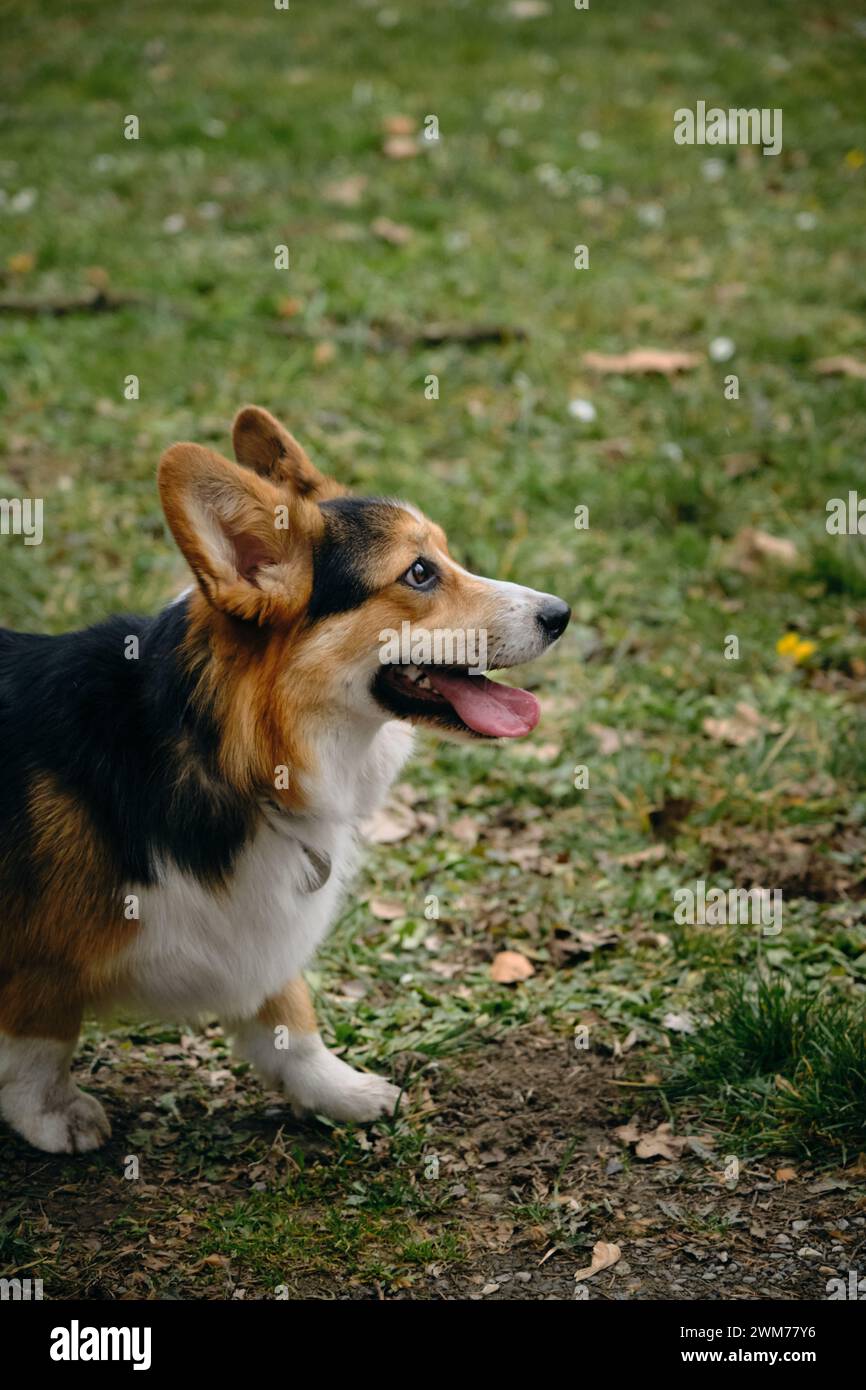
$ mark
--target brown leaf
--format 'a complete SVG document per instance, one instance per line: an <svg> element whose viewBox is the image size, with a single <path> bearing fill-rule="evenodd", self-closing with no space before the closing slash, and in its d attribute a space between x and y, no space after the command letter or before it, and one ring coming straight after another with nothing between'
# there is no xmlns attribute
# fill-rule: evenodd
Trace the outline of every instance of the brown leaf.
<svg viewBox="0 0 866 1390"><path fill-rule="evenodd" d="M658 374L671 375L700 366L704 359L701 354L680 351L636 348L622 354L607 354L588 352L583 355L583 363L587 368L600 374Z"/></svg>
<svg viewBox="0 0 866 1390"><path fill-rule="evenodd" d="M371 914L379 920L392 921L406 916L406 909L402 903L380 899L373 899L368 903Z"/></svg>
<svg viewBox="0 0 866 1390"><path fill-rule="evenodd" d="M664 858L667 852L665 845L657 844L636 852L616 857L616 862L627 868L638 867L647 862L655 862Z"/></svg>
<svg viewBox="0 0 866 1390"><path fill-rule="evenodd" d="M535 974L534 966L522 953L510 950L498 952L491 963L490 972L491 977L496 983L510 984L524 981Z"/></svg>
<svg viewBox="0 0 866 1390"><path fill-rule="evenodd" d="M394 805L384 808L379 808L361 824L362 833L372 844L387 844L396 843L408 837L416 827L417 819L411 808Z"/></svg>
<svg viewBox="0 0 866 1390"><path fill-rule="evenodd" d="M452 836L460 843L470 848L474 846L478 841L480 830L478 823L472 815L464 815L459 817L448 827Z"/></svg>
<svg viewBox="0 0 866 1390"><path fill-rule="evenodd" d="M583 1281L610 1267L620 1260L622 1252L620 1247L616 1244L603 1241L599 1241L594 1245L591 1265L576 1272L574 1276L575 1281Z"/></svg>
<svg viewBox="0 0 866 1390"><path fill-rule="evenodd" d="M337 350L335 343L329 340L322 340L316 344L313 353L313 362L315 366L320 367L329 365L336 358Z"/></svg>
<svg viewBox="0 0 866 1390"><path fill-rule="evenodd" d="M277 304L276 309L277 313L280 318L289 319L295 317L303 309L303 303L300 299L292 297L287 297L281 299Z"/></svg>
<svg viewBox="0 0 866 1390"><path fill-rule="evenodd" d="M399 246L408 244L413 237L414 233L412 228L404 224L399 224L386 217L379 217L370 224L370 231L376 236L392 245Z"/></svg>
<svg viewBox="0 0 866 1390"><path fill-rule="evenodd" d="M724 719L705 718L702 723L703 730L713 740L727 743L733 746L744 746L761 735L765 728L765 723L759 712L745 702L740 702L736 705L734 715Z"/></svg>
<svg viewBox="0 0 866 1390"><path fill-rule="evenodd" d="M814 370L820 374L837 375L842 375L860 379L866 379L866 363L858 360L849 355L838 355L817 360L813 364Z"/></svg>
<svg viewBox="0 0 866 1390"><path fill-rule="evenodd" d="M588 731L596 738L601 754L607 756L619 751L622 746L622 740L616 729L596 723L587 724Z"/></svg>
<svg viewBox="0 0 866 1390"><path fill-rule="evenodd" d="M627 1124L618 1126L612 1131L615 1137L625 1144L637 1143L640 1139L641 1135L635 1121L631 1121Z"/></svg>
<svg viewBox="0 0 866 1390"><path fill-rule="evenodd" d="M667 1161L677 1160L681 1155L687 1141L684 1137L674 1136L668 1123L662 1123L651 1133L645 1134L639 1141L635 1150L636 1157L643 1159L661 1158Z"/></svg>
<svg viewBox="0 0 866 1390"><path fill-rule="evenodd" d="M798 1175L795 1169L791 1167L781 1167L775 1171L775 1179L780 1182L785 1183L797 1180Z"/></svg>
<svg viewBox="0 0 866 1390"><path fill-rule="evenodd" d="M329 183L322 189L322 196L326 202L340 206L351 207L357 206L362 200L369 181L367 176L362 174L353 174L341 179Z"/></svg>
<svg viewBox="0 0 866 1390"><path fill-rule="evenodd" d="M394 160L402 160L416 157L420 152L419 145L412 136L395 135L387 138L383 143L382 152L388 158Z"/></svg>
<svg viewBox="0 0 866 1390"><path fill-rule="evenodd" d="M414 117L402 114L394 114L383 118L382 127L385 133L389 135L411 135L416 131L417 123Z"/></svg>
<svg viewBox="0 0 866 1390"><path fill-rule="evenodd" d="M746 573L753 573L766 562L792 566L798 562L798 552L795 543L787 538L777 537L756 528L745 528L736 535L734 542L734 555L740 569Z"/></svg>

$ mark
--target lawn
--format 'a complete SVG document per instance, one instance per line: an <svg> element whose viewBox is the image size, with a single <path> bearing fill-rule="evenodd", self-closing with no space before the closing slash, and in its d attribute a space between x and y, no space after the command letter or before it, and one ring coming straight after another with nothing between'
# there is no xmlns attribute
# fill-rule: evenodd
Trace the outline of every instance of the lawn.
<svg viewBox="0 0 866 1390"><path fill-rule="evenodd" d="M71 0L49 19L27 5L1 3L0 209L0 496L44 499L44 543L0 535L0 624L57 633L121 610L155 611L187 581L159 511L154 467L167 444L187 438L227 451L233 411L254 400L285 419L321 467L358 492L407 496L441 523L467 567L562 594L575 611L567 636L547 661L519 675L543 699L543 723L525 744L465 749L423 743L367 853L363 879L310 978L331 1045L407 1081L407 1115L367 1135L294 1120L230 1060L218 1027L180 1032L153 1021L88 1032L80 1069L107 1102L116 1136L100 1156L63 1163L1 1137L0 1267L41 1271L50 1297L314 1297L567 1296L596 1239L619 1242L624 1259L605 1276L619 1296L706 1297L670 1242L715 1250L733 1204L760 1192L770 1240L805 1211L825 1265L847 1269L864 1232L866 1081L862 1016L866 971L866 538L827 533L827 502L865 486L863 226L866 220L865 24L855 3L692 3L676 15L632 1L587 9L486 0L269 5ZM783 109L784 148L676 146L672 113L696 104ZM782 929L676 922L675 893L700 881L723 889L762 886L783 893ZM725 1266L730 1296L820 1297L824 1281L807 1263L759 1264L760 1233ZM641 348L688 355L681 371L623 374L583 360ZM646 1134L665 1121L693 1143L643 1161L614 1130L632 1121ZM491 977L494 956L518 951L535 973L511 986Z"/></svg>

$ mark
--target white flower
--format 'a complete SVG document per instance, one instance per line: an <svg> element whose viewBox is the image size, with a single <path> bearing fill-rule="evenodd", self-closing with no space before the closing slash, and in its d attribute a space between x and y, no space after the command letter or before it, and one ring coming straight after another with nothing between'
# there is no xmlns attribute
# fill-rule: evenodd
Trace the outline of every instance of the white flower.
<svg viewBox="0 0 866 1390"><path fill-rule="evenodd" d="M596 131L589 130L580 133L578 137L578 142L581 147L586 150L594 150L600 147L601 138Z"/></svg>
<svg viewBox="0 0 866 1390"><path fill-rule="evenodd" d="M182 214L176 213L166 217L163 222L163 229L166 233L173 234L181 232L186 227L186 219Z"/></svg>
<svg viewBox="0 0 866 1390"><path fill-rule="evenodd" d="M816 215L810 211L802 211L797 214L795 218L796 226L801 230L807 231L812 230L816 227L818 219Z"/></svg>
<svg viewBox="0 0 866 1390"><path fill-rule="evenodd" d="M665 222L665 209L660 203L646 203L638 206L636 211L639 221L648 227L655 228L660 227Z"/></svg>
<svg viewBox="0 0 866 1390"><path fill-rule="evenodd" d="M683 451L679 445L674 442L666 442L661 447L661 453L673 462L678 463L682 461L683 457Z"/></svg>
<svg viewBox="0 0 866 1390"><path fill-rule="evenodd" d="M568 413L574 418L584 423L591 423L596 420L597 414L595 407L591 402L585 399L575 398L568 403Z"/></svg>
<svg viewBox="0 0 866 1390"><path fill-rule="evenodd" d="M712 361L717 362L724 362L730 359L734 355L736 348L733 340L727 337L719 336L711 341L709 345L709 354Z"/></svg>
<svg viewBox="0 0 866 1390"><path fill-rule="evenodd" d="M703 176L706 181L711 182L716 182L722 179L726 173L727 167L726 163L722 159L714 158L703 161L701 167Z"/></svg>
<svg viewBox="0 0 866 1390"><path fill-rule="evenodd" d="M37 197L37 191L32 188L24 188L14 195L11 200L10 206L13 212L28 212L35 204Z"/></svg>
<svg viewBox="0 0 866 1390"><path fill-rule="evenodd" d="M211 138L217 139L225 135L227 127L225 122L217 118L209 118L202 122L201 130Z"/></svg>

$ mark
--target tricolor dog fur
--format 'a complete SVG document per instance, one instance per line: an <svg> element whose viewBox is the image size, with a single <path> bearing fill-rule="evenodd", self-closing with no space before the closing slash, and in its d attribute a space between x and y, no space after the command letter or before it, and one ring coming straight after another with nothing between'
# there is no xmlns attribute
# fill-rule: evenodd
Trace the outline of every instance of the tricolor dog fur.
<svg viewBox="0 0 866 1390"><path fill-rule="evenodd" d="M351 496L317 470L289 431L260 407L246 407L234 421L235 462L196 444L176 444L160 460L159 488L167 522L197 582L156 617L117 616L89 629L56 637L0 631L0 1115L31 1144L53 1153L96 1149L110 1134L103 1107L73 1083L70 1068L84 1012L135 1011L181 1021L215 1013L268 1086L284 1090L295 1109L363 1123L394 1112L400 1092L385 1078L355 1070L324 1047L302 973L334 919L355 869L359 823L379 805L410 751L415 726L457 739L491 739L528 734L539 719L536 697L463 669L382 664L380 635L386 630L477 630L488 634L488 669L503 669L539 656L565 630L570 608L555 596L469 574L451 558L443 531L407 502Z"/></svg>

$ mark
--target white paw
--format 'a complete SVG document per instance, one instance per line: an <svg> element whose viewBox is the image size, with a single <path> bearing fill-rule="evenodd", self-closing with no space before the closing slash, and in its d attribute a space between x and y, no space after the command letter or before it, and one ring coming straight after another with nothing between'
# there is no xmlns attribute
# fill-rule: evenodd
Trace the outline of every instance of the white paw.
<svg viewBox="0 0 866 1390"><path fill-rule="evenodd" d="M341 1078L338 1085L321 1089L306 1102L295 1100L293 1107L297 1114L312 1110L333 1120L360 1123L366 1123L392 1116L396 1111L401 1095L400 1089L383 1078L373 1074L361 1073L343 1064L349 1075Z"/></svg>
<svg viewBox="0 0 866 1390"><path fill-rule="evenodd" d="M4 1091L0 1108L6 1121L24 1138L35 1147L50 1153L82 1153L99 1148L110 1137L111 1127L102 1106L96 1099L70 1085L61 1097L41 1107L33 1106L33 1093L23 1094L12 1085Z"/></svg>
<svg viewBox="0 0 866 1390"><path fill-rule="evenodd" d="M365 1123L394 1114L400 1098L400 1090L382 1077L372 1074L359 1072L327 1050L318 1036L307 1040L286 1056L279 1079L297 1114L315 1112L334 1120Z"/></svg>

